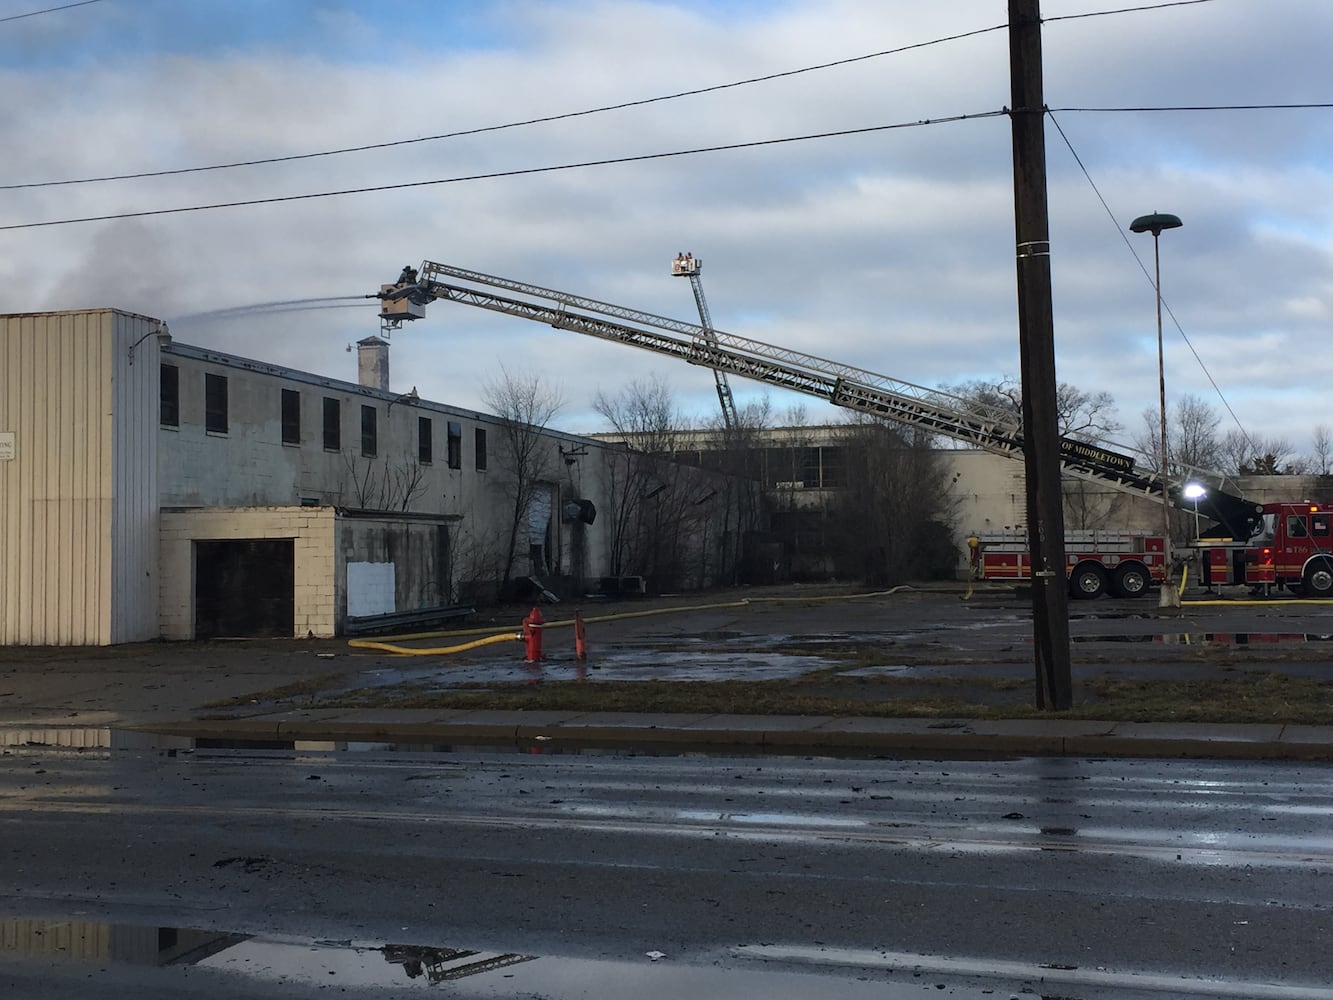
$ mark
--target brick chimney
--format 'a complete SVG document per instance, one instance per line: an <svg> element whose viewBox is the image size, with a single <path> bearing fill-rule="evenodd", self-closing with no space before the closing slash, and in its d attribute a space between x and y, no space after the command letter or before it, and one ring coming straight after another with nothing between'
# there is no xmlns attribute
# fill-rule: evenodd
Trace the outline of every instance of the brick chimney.
<svg viewBox="0 0 1333 1000"><path fill-rule="evenodd" d="M363 386L389 391L389 345L387 341L376 336L372 336L358 341L358 383Z"/></svg>

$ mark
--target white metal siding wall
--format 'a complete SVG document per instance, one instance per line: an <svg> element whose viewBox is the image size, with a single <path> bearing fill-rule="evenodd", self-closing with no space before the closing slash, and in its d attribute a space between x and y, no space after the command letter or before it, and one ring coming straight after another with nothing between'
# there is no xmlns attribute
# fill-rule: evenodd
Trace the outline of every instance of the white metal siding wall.
<svg viewBox="0 0 1333 1000"><path fill-rule="evenodd" d="M114 315L112 370L112 405L111 622L110 643L148 640L160 636L158 616L158 503L157 448L159 413L159 340L155 334L161 325L147 318L118 313Z"/></svg>
<svg viewBox="0 0 1333 1000"><path fill-rule="evenodd" d="M111 550L112 458L109 311L0 316L0 430L16 433L16 457L0 465L0 644L105 644L111 640Z"/></svg>

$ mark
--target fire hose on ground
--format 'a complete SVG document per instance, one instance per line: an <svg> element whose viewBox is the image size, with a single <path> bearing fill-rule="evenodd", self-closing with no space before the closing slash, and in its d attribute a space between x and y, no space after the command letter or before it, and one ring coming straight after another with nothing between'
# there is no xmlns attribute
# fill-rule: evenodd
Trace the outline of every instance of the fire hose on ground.
<svg viewBox="0 0 1333 1000"><path fill-rule="evenodd" d="M590 617L577 613L573 619L546 622L535 606L523 622L520 631L516 632L511 628L486 627L469 629L415 633L385 637L379 640L365 639L348 639L349 648L376 651L409 656L437 656L464 652L489 645L518 641L525 642L527 662L541 660L541 635L546 630L565 627L575 628L576 654L581 661L585 654L584 625L679 613L744 607L762 603L801 603L864 599L888 596L911 587L899 586L884 591L846 595L814 595L794 597L757 597L728 602L650 609ZM406 646L401 643L420 639L461 638L467 636L479 636L479 638L453 645L424 647Z"/></svg>

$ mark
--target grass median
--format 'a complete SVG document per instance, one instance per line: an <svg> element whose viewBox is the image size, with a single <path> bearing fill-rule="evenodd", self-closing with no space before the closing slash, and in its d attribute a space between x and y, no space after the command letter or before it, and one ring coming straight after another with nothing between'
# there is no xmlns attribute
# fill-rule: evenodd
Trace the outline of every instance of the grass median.
<svg viewBox="0 0 1333 1000"><path fill-rule="evenodd" d="M463 685L442 690L414 684L356 689L339 688L337 678L326 678L322 683L294 685L219 703L209 707L272 710L277 708L366 709L456 709L467 710L838 716L995 719L1053 717L1114 721L1244 723L1333 725L1333 681L1293 676L1274 670L1218 678L1164 679L1089 676L1075 682L1074 707L1063 713L1042 712L1034 707L1033 681L965 676L931 678L851 677L821 670L790 680L744 681L545 681L538 683Z"/></svg>

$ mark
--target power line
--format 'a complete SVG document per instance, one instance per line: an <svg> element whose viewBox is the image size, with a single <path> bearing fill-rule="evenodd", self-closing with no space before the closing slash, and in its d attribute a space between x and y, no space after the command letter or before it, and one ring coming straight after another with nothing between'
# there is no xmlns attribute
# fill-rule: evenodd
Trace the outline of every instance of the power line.
<svg viewBox="0 0 1333 1000"><path fill-rule="evenodd" d="M1106 201L1076 150L1053 114L1048 111L1048 115L1114 226L1150 284L1154 284L1154 279ZM1182 339L1190 350L1218 397L1248 443L1253 449L1248 433L1205 363L1167 303L1163 300L1163 305Z"/></svg>
<svg viewBox="0 0 1333 1000"><path fill-rule="evenodd" d="M1167 2L1115 9L1111 10L1057 16L1042 19L1043 25L1060 21L1093 18L1098 17L1158 10L1175 7L1189 6L1206 3L1214 2L1214 0L1167 0Z"/></svg>
<svg viewBox="0 0 1333 1000"><path fill-rule="evenodd" d="M1092 112L1115 113L1142 112L1194 112L1217 111L1321 109L1333 108L1333 102L1307 102L1301 103L1218 105L1153 106L1101 107L1072 107L1047 109L1052 112Z"/></svg>
<svg viewBox="0 0 1333 1000"><path fill-rule="evenodd" d="M305 160L471 136L582 117L732 89L921 49L1007 29L1006 23L940 37L926 41L813 65L740 80L588 109L433 135L298 154L251 159L219 164L61 180L0 185L0 190L17 190L143 179ZM1214 0L1175 0L1167 3L1056 17L1045 20L1055 21L1104 16L1210 2ZM32 13L44 13L80 6L101 0L82 0L82 2ZM1070 110L1112 110L1108 109L1065 109Z"/></svg>
<svg viewBox="0 0 1333 1000"><path fill-rule="evenodd" d="M211 165L63 180L0 185L0 191L75 185L160 177L304 160L477 135L577 118L727 90L880 58L1006 29L1009 25L1001 24L889 49L800 68L652 97L576 111L422 137L389 141L306 153L254 159Z"/></svg>
<svg viewBox="0 0 1333 1000"><path fill-rule="evenodd" d="M0 225L0 231L7 231L195 212L380 192L565 171L611 165L640 162L849 136L1005 116L1006 110L986 112L829 132L605 159L446 178L218 203L14 224Z"/></svg>
<svg viewBox="0 0 1333 1000"><path fill-rule="evenodd" d="M17 190L143 179L305 160L483 134L533 125L549 123L716 92L832 68L920 49L1007 29L1005 23L875 52L745 79L610 105L429 136L404 139L298 154L251 159L219 164L61 180L0 185L0 190ZM1214 0L1171 0L1171 2L1049 18L1043 20L1050 22L1146 11L1210 2ZM82 6L101 0L80 0L80 2L0 19L6 21ZM1063 109L1068 110L1119 110L1115 109Z"/></svg>
<svg viewBox="0 0 1333 1000"><path fill-rule="evenodd" d="M102 0L77 0L79 1L62 5L15 15L0 17L0 23L9 22L84 6L100 2Z"/></svg>

